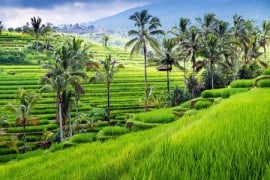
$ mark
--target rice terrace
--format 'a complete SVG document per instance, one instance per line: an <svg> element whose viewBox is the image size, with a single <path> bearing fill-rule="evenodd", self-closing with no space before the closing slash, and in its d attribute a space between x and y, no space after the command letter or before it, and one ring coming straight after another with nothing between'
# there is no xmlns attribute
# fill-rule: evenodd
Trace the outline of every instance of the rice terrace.
<svg viewBox="0 0 270 180"><path fill-rule="evenodd" d="M42 0L38 2L22 0L14 1L0 0L0 180L28 179L152 179L270 179L270 15L270 3L266 0L225 0L189 0L161 0L157 1L113 0L109 1L71 0L60 1Z"/></svg>

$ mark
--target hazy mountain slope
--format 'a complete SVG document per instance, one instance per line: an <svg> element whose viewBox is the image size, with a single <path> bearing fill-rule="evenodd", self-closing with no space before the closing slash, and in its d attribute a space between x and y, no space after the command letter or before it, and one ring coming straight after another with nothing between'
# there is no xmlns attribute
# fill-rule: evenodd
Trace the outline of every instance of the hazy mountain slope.
<svg viewBox="0 0 270 180"><path fill-rule="evenodd" d="M128 19L130 15L139 10L148 9L150 13L160 18L164 26L167 27L177 24L180 17L187 17L193 20L197 17L202 17L206 13L212 12L216 14L218 18L228 20L226 21L231 21L233 15L237 13L248 19L252 19L260 22L264 19L270 19L269 8L270 10L270 2L267 0L202 0L188 0L190 1L182 0L168 0L162 2L128 10L117 15L102 19L92 23L96 26L101 26L117 28L128 27L132 25L132 22Z"/></svg>

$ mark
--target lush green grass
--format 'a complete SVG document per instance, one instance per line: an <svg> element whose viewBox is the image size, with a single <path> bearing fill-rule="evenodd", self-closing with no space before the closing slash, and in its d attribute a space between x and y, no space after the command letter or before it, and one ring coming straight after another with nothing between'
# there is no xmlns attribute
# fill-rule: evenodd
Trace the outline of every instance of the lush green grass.
<svg viewBox="0 0 270 180"><path fill-rule="evenodd" d="M231 88L248 88L253 87L255 80L253 79L240 79L242 80L237 80L233 81L230 85Z"/></svg>
<svg viewBox="0 0 270 180"><path fill-rule="evenodd" d="M66 179L64 178L77 179L177 179L180 177L184 179L260 179L264 176L268 180L270 153L270 118L269 114L270 110L270 90L264 89L254 89L247 93L239 94L221 102L220 104L209 109L200 111L195 115L189 116L185 116L178 121L150 130L136 133L132 133L104 143L94 142L96 143L86 144L49 154L39 154L20 161L0 166L0 177L4 179Z"/></svg>
<svg viewBox="0 0 270 180"><path fill-rule="evenodd" d="M234 94L245 92L247 91L247 88L221 88L223 89L219 89L207 90L203 91L201 95L204 98L216 98L218 97L227 98ZM235 82L234 86L236 84Z"/></svg>
<svg viewBox="0 0 270 180"><path fill-rule="evenodd" d="M71 138L71 142L76 143L85 143L92 142L94 141L96 137L96 133L84 133L75 135Z"/></svg>
<svg viewBox="0 0 270 180"><path fill-rule="evenodd" d="M204 109L210 107L212 104L212 102L205 100L201 100L197 102L196 101L195 108L197 110Z"/></svg>
<svg viewBox="0 0 270 180"><path fill-rule="evenodd" d="M174 114L172 112L172 108L168 108L170 109L157 109L149 112L145 112L139 113L134 116L134 120L137 121L148 123L166 123L174 121L176 118Z"/></svg>
<svg viewBox="0 0 270 180"><path fill-rule="evenodd" d="M270 86L270 80L261 80L258 82L258 86L263 88L267 88L265 87L269 88Z"/></svg>

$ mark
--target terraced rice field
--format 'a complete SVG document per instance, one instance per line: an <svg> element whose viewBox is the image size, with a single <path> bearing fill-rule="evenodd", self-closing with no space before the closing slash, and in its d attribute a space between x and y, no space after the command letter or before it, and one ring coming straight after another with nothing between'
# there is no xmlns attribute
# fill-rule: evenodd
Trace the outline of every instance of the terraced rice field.
<svg viewBox="0 0 270 180"><path fill-rule="evenodd" d="M103 59L110 54L126 67L117 73L111 85L111 115L117 120L122 121L126 119L126 114L135 113L143 111L143 104L141 100L144 96L144 80L143 61L141 56L137 56L131 57L127 51L114 48L106 48L92 44L89 51L93 56L93 60L98 61ZM42 86L39 82L40 78L46 74L47 70L42 68L38 63L39 57L46 57L40 62L53 62L52 57L43 52L32 57L37 59L32 61L35 65L0 65L0 114L6 114L5 106L10 103L17 99L19 86L20 88L35 90L37 93ZM32 149L37 148L36 144L42 139L42 129L55 130L57 127L55 119L56 110L55 99L55 92L43 93L41 99L35 106L32 112L32 118L38 119L38 122L33 123L34 125L27 125L28 141ZM98 108L106 108L106 88L105 84L89 84L87 79L83 84L86 94L81 99L79 105L79 112L89 112L90 106ZM22 127L15 125L16 116L13 114L8 114L8 121L9 127L0 127L0 154L14 155L14 151L4 145L1 147L4 142L9 141L14 137L18 139L17 145L22 149ZM149 82L152 87L155 94L160 95L161 93L166 94L166 72L158 72L156 67L148 67L148 76ZM0 40L1 48L7 50L7 47L13 47L12 42L20 47L26 47L32 39L20 36L1 36ZM178 70L174 69L171 74L171 90L176 86L183 86L183 73ZM75 108L73 108L72 116L74 122ZM89 77L94 76L93 72L88 72ZM13 39L7 42L6 38Z"/></svg>

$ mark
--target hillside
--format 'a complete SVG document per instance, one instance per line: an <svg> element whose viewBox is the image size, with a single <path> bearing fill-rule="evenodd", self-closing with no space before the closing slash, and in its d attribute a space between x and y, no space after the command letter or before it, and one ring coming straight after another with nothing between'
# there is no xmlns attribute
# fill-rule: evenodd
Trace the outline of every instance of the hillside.
<svg viewBox="0 0 270 180"><path fill-rule="evenodd" d="M3 179L52 179L56 177L60 179L161 179L173 179L181 177L184 179L240 179L268 179L270 174L269 164L270 154L269 107L270 102L269 89L253 89L249 92L236 95L227 100L224 100L219 104L208 109L193 115L183 117L177 121L154 129L122 136L117 139L102 143L98 142L89 144L85 144L77 147L52 153L37 153L23 160L0 166L0 177Z"/></svg>
<svg viewBox="0 0 270 180"><path fill-rule="evenodd" d="M1 118L0 125L0 162L7 161L17 156L16 151L9 148L7 144L15 137L17 146L21 152L23 144L23 134L21 125L16 123L16 114L7 112L6 107L8 103L12 103L16 101L18 97L18 89L21 87L39 92L42 86L40 80L49 70L41 68L42 64L52 62L52 56L45 51L37 54L36 52L27 48L34 39L30 37L16 33L9 33L5 32L0 37L0 52L7 52L7 60L14 54L22 51L25 58L23 61L31 64L27 65L0 65L0 114ZM127 114L131 114L143 111L143 105L141 100L144 96L144 87L143 61L141 56L135 56L131 57L127 51L116 48L105 48L99 45L93 44L89 42L90 46L89 52L93 55L93 60L98 61L103 60L109 53L126 67L118 72L115 76L111 86L111 113L114 124L120 124L125 123ZM43 137L42 131L45 129L55 132L57 128L56 120L55 95L54 91L42 94L40 99L31 112L31 120L26 128L28 137L29 147L32 150L39 148ZM83 81L83 86L85 91L85 95L81 97L79 105L79 112L83 117L89 114L92 109L106 109L106 85L102 83L98 84L88 84L89 78ZM154 89L153 93L158 96L166 95L166 73L157 71L155 67L149 67L149 81ZM171 74L171 88L178 86L183 86L183 75L179 70L174 69ZM78 131L84 128L81 127L87 126L87 122L92 117L85 117L74 130ZM75 121L75 108L73 108L72 115L74 124ZM90 130L95 133L99 131L100 127ZM94 76L94 72L88 72L89 77ZM100 116L94 120L103 120ZM18 59L19 63L23 59Z"/></svg>
<svg viewBox="0 0 270 180"><path fill-rule="evenodd" d="M268 12L270 7L269 1L265 0L214 0L188 0L190 1L182 0L164 0L164 1L153 3L149 5L137 8L131 9L113 16L107 18L101 19L95 22L89 23L97 26L101 26L111 28L128 28L133 27L132 22L128 19L134 12L139 11L143 9L148 9L152 15L159 17L161 20L161 22L165 28L169 28L175 25L177 25L180 17L184 17L189 18L194 22L196 17L202 17L206 13L215 13L219 19L223 19L229 22L232 22L232 16L237 13L242 16L246 19L251 19L259 22L260 24L263 19L269 19L270 17Z"/></svg>

